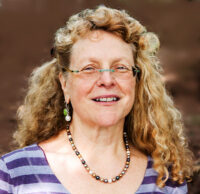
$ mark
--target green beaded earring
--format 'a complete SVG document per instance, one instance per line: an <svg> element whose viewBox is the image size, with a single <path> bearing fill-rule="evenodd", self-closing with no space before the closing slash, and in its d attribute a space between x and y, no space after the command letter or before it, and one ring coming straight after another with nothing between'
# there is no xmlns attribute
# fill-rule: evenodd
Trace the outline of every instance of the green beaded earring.
<svg viewBox="0 0 200 194"><path fill-rule="evenodd" d="M65 119L67 122L71 121L71 117L69 111L69 104L66 104L66 108L64 108L63 113L65 117Z"/></svg>

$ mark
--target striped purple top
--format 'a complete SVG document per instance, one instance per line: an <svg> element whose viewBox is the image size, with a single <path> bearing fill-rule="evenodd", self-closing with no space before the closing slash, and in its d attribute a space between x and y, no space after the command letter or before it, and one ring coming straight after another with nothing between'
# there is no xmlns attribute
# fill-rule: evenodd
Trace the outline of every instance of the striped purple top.
<svg viewBox="0 0 200 194"><path fill-rule="evenodd" d="M52 171L46 159L45 155L43 151L37 144L34 144L14 151L9 153L2 156L0 160L0 194L9 194L13 193L26 194L71 194L60 182ZM153 162L152 158L148 155L148 163L144 178L136 194L167 194L171 193L176 194L187 194L187 184L185 183L181 185L176 184L169 180L164 188L160 189L156 184L157 173L152 167Z"/></svg>

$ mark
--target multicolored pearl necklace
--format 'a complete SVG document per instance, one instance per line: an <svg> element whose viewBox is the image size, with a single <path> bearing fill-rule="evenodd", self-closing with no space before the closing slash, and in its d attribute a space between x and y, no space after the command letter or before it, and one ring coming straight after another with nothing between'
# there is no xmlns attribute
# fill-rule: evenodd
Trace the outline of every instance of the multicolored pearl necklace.
<svg viewBox="0 0 200 194"><path fill-rule="evenodd" d="M128 142L127 133L125 132L123 132L124 139L126 151L127 156L126 159L125 165L123 169L120 174L114 177L109 179L105 178L102 178L91 170L88 166L86 162L83 158L82 156L75 145L73 140L72 137L71 133L69 129L69 126L67 126L67 133L69 141L71 144L72 148L74 151L89 174L98 181L100 181L104 183L113 183L121 179L126 172L129 167L130 161L130 150Z"/></svg>

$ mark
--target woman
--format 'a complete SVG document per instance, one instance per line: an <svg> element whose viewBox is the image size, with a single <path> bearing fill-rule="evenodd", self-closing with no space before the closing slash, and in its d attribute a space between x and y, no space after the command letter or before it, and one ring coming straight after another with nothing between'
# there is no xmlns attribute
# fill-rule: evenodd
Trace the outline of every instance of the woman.
<svg viewBox="0 0 200 194"><path fill-rule="evenodd" d="M2 193L104 193L187 193L186 179L192 175L192 155L187 146L187 142L183 132L183 128L180 114L175 108L171 99L167 93L161 78L161 68L156 54L159 48L159 41L156 35L147 31L138 21L129 16L126 12L101 6L93 10L88 9L71 17L65 26L57 31L55 38L55 43L53 51L54 59L38 68L31 75L28 92L23 105L18 110L19 124L18 130L14 137L20 149L2 156L0 164L0 188Z"/></svg>

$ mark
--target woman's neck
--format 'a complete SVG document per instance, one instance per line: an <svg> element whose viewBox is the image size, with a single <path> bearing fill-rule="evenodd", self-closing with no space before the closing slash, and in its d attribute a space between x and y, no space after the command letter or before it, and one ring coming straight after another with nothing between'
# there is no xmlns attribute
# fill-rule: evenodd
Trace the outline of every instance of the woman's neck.
<svg viewBox="0 0 200 194"><path fill-rule="evenodd" d="M90 153L95 153L110 152L110 154L117 154L118 151L123 149L125 150L124 146L123 137L123 127L124 123L122 122L119 123L115 125L107 127L91 125L87 125L87 123L84 123L79 120L73 120L73 121L70 125L70 130L72 134L72 136L77 147L84 150L89 152Z"/></svg>
<svg viewBox="0 0 200 194"><path fill-rule="evenodd" d="M124 120L122 120L115 124L111 126L102 126L89 123L82 120L77 117L73 117L73 119L70 125L70 130L72 134L72 137L77 148L80 152L81 153L92 158L96 157L97 155L107 157L111 156L114 158L124 158L126 155L126 151L123 138L123 132Z"/></svg>
<svg viewBox="0 0 200 194"><path fill-rule="evenodd" d="M85 160L90 160L92 164L96 162L104 160L106 164L114 160L120 160L124 161L124 158L126 158L126 151L123 138L123 131L124 121L119 122L115 125L106 127L100 126L90 125L78 119L73 119L70 125L70 129L74 143L78 150L83 156ZM50 146L50 150L59 153L64 153L62 154L68 153L73 151L70 143L68 139L66 130L62 130L56 137L52 137L51 139L47 140L52 146Z"/></svg>

